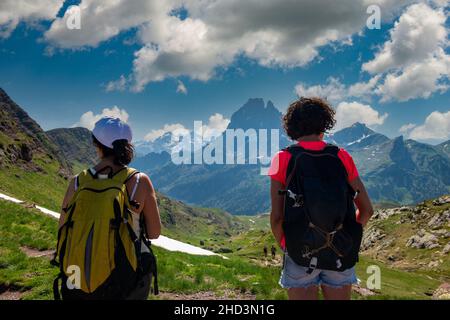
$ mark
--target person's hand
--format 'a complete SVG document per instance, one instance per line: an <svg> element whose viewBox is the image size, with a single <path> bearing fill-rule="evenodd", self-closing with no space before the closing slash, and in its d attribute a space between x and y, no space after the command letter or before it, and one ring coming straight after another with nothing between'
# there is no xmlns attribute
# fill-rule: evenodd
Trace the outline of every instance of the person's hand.
<svg viewBox="0 0 450 320"><path fill-rule="evenodd" d="M361 224L364 229L368 222L368 220L371 218L369 217L365 218L365 216L363 215L361 215L359 208L356 212L356 221L360 224Z"/></svg>

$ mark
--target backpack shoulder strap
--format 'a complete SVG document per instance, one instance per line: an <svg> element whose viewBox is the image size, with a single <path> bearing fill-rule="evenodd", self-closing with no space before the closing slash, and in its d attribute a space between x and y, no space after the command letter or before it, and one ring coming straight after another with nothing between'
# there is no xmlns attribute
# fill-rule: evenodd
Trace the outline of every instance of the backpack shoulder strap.
<svg viewBox="0 0 450 320"><path fill-rule="evenodd" d="M323 152L329 153L335 155L336 157L339 152L340 148L337 146L333 144L329 143L328 142L323 150Z"/></svg>
<svg viewBox="0 0 450 320"><path fill-rule="evenodd" d="M87 182L93 180L94 178L95 170L93 174L93 168L89 168L91 169L86 169L79 173L75 178L75 191Z"/></svg>
<svg viewBox="0 0 450 320"><path fill-rule="evenodd" d="M295 143L283 149L283 151L286 151L292 154L293 155L299 152L302 152L306 150L307 149L305 149L297 143Z"/></svg>

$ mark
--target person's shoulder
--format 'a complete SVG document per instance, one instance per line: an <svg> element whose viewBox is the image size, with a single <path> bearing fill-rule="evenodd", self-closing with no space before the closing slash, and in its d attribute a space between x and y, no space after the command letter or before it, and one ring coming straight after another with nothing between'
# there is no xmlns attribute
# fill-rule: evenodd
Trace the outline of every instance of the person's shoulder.
<svg viewBox="0 0 450 320"><path fill-rule="evenodd" d="M132 184L136 183L138 180L139 178L139 183L150 184L151 184L151 181L149 176L145 173L133 168L130 168L131 174L132 175L129 181Z"/></svg>
<svg viewBox="0 0 450 320"><path fill-rule="evenodd" d="M339 149L338 153L339 155L340 156L344 158L349 158L351 159L352 157L350 153L345 149L340 147L338 147Z"/></svg>

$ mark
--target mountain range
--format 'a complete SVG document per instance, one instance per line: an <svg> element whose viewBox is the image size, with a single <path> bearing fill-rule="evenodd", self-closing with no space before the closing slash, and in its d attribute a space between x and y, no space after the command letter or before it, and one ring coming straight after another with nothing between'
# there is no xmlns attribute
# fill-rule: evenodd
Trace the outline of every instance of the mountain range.
<svg viewBox="0 0 450 320"><path fill-rule="evenodd" d="M450 141L434 146L409 139L405 139L401 136L392 139L369 128L361 123L356 123L351 126L325 136L327 141L346 149L352 155L373 202L385 204L409 204L445 194L450 191ZM221 208L235 214L254 214L268 211L270 206L269 191L269 178L260 175L261 165L176 165L172 163L168 148L149 153L135 160L133 164L150 175L157 188L172 197L197 205ZM262 99L250 99L232 115L228 129L278 129L283 132L281 125L281 114L269 100L266 105ZM282 133L279 144L281 148L293 143ZM155 144L159 146L165 144L156 139ZM167 135L162 137L167 143Z"/></svg>
<svg viewBox="0 0 450 320"><path fill-rule="evenodd" d="M351 126L328 135L325 140L343 147L350 152L374 202L388 204L408 204L439 196L450 192L450 140L435 146L400 137L392 139L371 129L360 123L356 123ZM145 148L141 149L142 144L136 146L138 155L132 165L142 171L148 173L158 191L171 197L198 206L219 208L234 214L255 214L269 211L270 206L269 189L269 179L260 173L264 167L260 163L243 165L237 164L186 164L176 165L171 161L170 148L172 147L169 134L165 134L151 143L145 142ZM49 164L62 177L66 178L74 171L93 164L96 158L89 130L82 128L60 128L46 132L0 89L0 166L4 168L17 167L41 173ZM249 100L232 115L227 129L277 129L283 132L281 125L281 113L269 100L266 104L262 99L257 98ZM280 134L279 141L280 148L293 143L284 134Z"/></svg>

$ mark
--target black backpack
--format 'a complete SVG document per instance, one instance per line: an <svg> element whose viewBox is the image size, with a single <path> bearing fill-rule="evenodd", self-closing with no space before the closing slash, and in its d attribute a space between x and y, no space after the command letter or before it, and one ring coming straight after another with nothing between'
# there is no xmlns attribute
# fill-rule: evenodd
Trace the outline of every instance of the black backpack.
<svg viewBox="0 0 450 320"><path fill-rule="evenodd" d="M301 266L308 267L308 274L316 268L327 270L342 271L354 266L358 260L358 254L362 237L362 227L356 220L354 201L355 193L347 181L347 171L338 156L339 147L329 144L322 150L318 151L306 150L297 144L284 149L292 155L287 170L285 191L280 189L279 193L285 196L283 229L285 236L287 252L294 262Z"/></svg>

